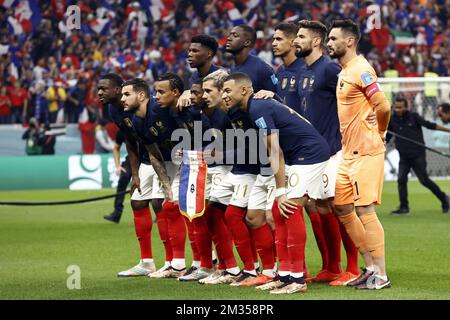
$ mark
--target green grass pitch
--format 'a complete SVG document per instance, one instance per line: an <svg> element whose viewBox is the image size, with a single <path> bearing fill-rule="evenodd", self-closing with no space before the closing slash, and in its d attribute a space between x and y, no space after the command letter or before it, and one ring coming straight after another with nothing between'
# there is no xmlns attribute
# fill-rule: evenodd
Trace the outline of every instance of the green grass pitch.
<svg viewBox="0 0 450 320"><path fill-rule="evenodd" d="M450 299L450 216L442 214L439 201L426 189L417 182L409 182L411 216L393 217L388 214L398 203L396 183L385 183L382 205L377 210L385 230L386 239L387 269L393 285L389 290L362 292L349 288L336 288L323 284L310 284L306 294L275 296L265 292L258 292L253 288L234 288L227 285L205 286L195 283L180 283L174 279L116 278L117 272L129 268L138 262L139 254L128 198L122 221L118 226L102 219L103 215L112 212L112 199L78 205L35 207L18 207L0 206L0 299L169 299L173 300L204 299L242 300L249 299ZM114 189L98 191L79 191L53 190L10 192L0 192L0 201L54 201L79 199L113 193ZM320 258L308 219L306 217L308 232L307 250L306 254L309 271L314 274L320 269ZM69 275L66 271L69 265L78 265L81 271L81 289L69 290L66 285ZM158 268L162 265L164 255L155 224L153 230L153 253ZM450 192L450 181L437 181L443 190ZM191 252L186 243L187 264L191 259ZM342 258L345 268L345 255L343 251Z"/></svg>

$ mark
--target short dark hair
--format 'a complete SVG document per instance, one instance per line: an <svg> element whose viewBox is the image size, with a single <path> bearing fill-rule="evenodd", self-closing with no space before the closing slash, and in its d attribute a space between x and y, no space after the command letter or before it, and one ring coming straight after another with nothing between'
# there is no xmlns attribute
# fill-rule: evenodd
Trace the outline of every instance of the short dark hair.
<svg viewBox="0 0 450 320"><path fill-rule="evenodd" d="M350 19L344 19L342 20L333 20L329 29L330 30L334 28L341 28L344 34L352 34L355 38L357 43L358 43L361 36L359 25Z"/></svg>
<svg viewBox="0 0 450 320"><path fill-rule="evenodd" d="M397 95L395 98L394 102L402 102L404 103L406 108L408 108L408 101L405 96L401 95Z"/></svg>
<svg viewBox="0 0 450 320"><path fill-rule="evenodd" d="M241 28L248 37L252 44L253 46L256 42L257 38L256 30L250 26L246 25L240 25L236 27L238 27Z"/></svg>
<svg viewBox="0 0 450 320"><path fill-rule="evenodd" d="M439 105L439 109L440 107L444 113L449 113L450 111L450 104L448 103L443 103Z"/></svg>
<svg viewBox="0 0 450 320"><path fill-rule="evenodd" d="M169 81L171 90L176 89L181 93L179 94L183 93L184 89L184 85L183 81L180 76L176 75L178 74L168 72L159 77L157 81Z"/></svg>
<svg viewBox="0 0 450 320"><path fill-rule="evenodd" d="M299 28L295 23L289 22L283 22L278 24L277 24L274 29L275 31L278 30L282 31L284 34L290 38L295 38L297 34Z"/></svg>
<svg viewBox="0 0 450 320"><path fill-rule="evenodd" d="M247 81L248 82L252 83L251 78L246 74L241 72L237 72L229 75L224 81L224 83L228 81L233 80L237 82Z"/></svg>
<svg viewBox="0 0 450 320"><path fill-rule="evenodd" d="M150 97L150 90L149 86L145 80L139 78L136 78L125 81L122 85L122 87L123 87L131 85L132 86L134 91L137 92L144 92L146 96L146 97Z"/></svg>
<svg viewBox="0 0 450 320"><path fill-rule="evenodd" d="M104 80L103 79L111 81L115 86L120 87L122 86L123 82L123 80L118 74L114 73L107 73L101 76L100 75L100 80Z"/></svg>
<svg viewBox="0 0 450 320"><path fill-rule="evenodd" d="M319 21L304 20L300 20L298 23L298 27L307 29L318 35L321 39L324 45L325 41L327 35L327 31L328 31L325 25Z"/></svg>
<svg viewBox="0 0 450 320"><path fill-rule="evenodd" d="M214 56L217 52L218 47L218 43L215 38L212 37L204 34L200 34L202 35L197 35L193 37L192 36L191 43L198 43L207 48L211 50Z"/></svg>

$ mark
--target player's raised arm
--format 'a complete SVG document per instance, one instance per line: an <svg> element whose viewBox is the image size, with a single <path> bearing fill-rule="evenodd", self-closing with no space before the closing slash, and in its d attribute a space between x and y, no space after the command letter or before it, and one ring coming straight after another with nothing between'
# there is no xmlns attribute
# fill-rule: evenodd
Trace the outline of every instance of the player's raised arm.
<svg viewBox="0 0 450 320"><path fill-rule="evenodd" d="M145 145L148 152L151 163L162 185L166 201L172 201L173 197L171 187L171 183L165 166L163 157L161 153L157 144L155 143L149 145Z"/></svg>

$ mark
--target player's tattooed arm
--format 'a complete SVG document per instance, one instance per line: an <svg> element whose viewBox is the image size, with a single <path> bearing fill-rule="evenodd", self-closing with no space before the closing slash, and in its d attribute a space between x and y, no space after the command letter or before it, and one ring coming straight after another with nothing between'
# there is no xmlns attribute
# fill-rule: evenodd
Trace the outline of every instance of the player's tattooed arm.
<svg viewBox="0 0 450 320"><path fill-rule="evenodd" d="M140 194L141 193L140 184L139 174L139 170L140 160L138 154L137 145L136 141L133 140L125 136L125 143L131 168L132 176L132 181L130 193L131 193L131 196L136 188Z"/></svg>
<svg viewBox="0 0 450 320"><path fill-rule="evenodd" d="M163 188L164 195L166 200L172 201L173 197L171 189L171 184L170 179L167 172L162 155L156 143L154 143L149 145L145 145L149 155L150 160L154 170L157 174Z"/></svg>

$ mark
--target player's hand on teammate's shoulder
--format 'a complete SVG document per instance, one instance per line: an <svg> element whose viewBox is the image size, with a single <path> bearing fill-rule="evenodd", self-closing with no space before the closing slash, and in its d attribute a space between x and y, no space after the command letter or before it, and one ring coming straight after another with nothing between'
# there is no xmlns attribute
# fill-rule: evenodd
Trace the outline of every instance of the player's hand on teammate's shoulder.
<svg viewBox="0 0 450 320"><path fill-rule="evenodd" d="M269 99L274 97L275 93L271 91L267 90L259 90L254 96L255 99Z"/></svg>
<svg viewBox="0 0 450 320"><path fill-rule="evenodd" d="M191 106L191 97L190 90L185 90L181 95L178 100L177 105L178 109L181 111L183 108Z"/></svg>

